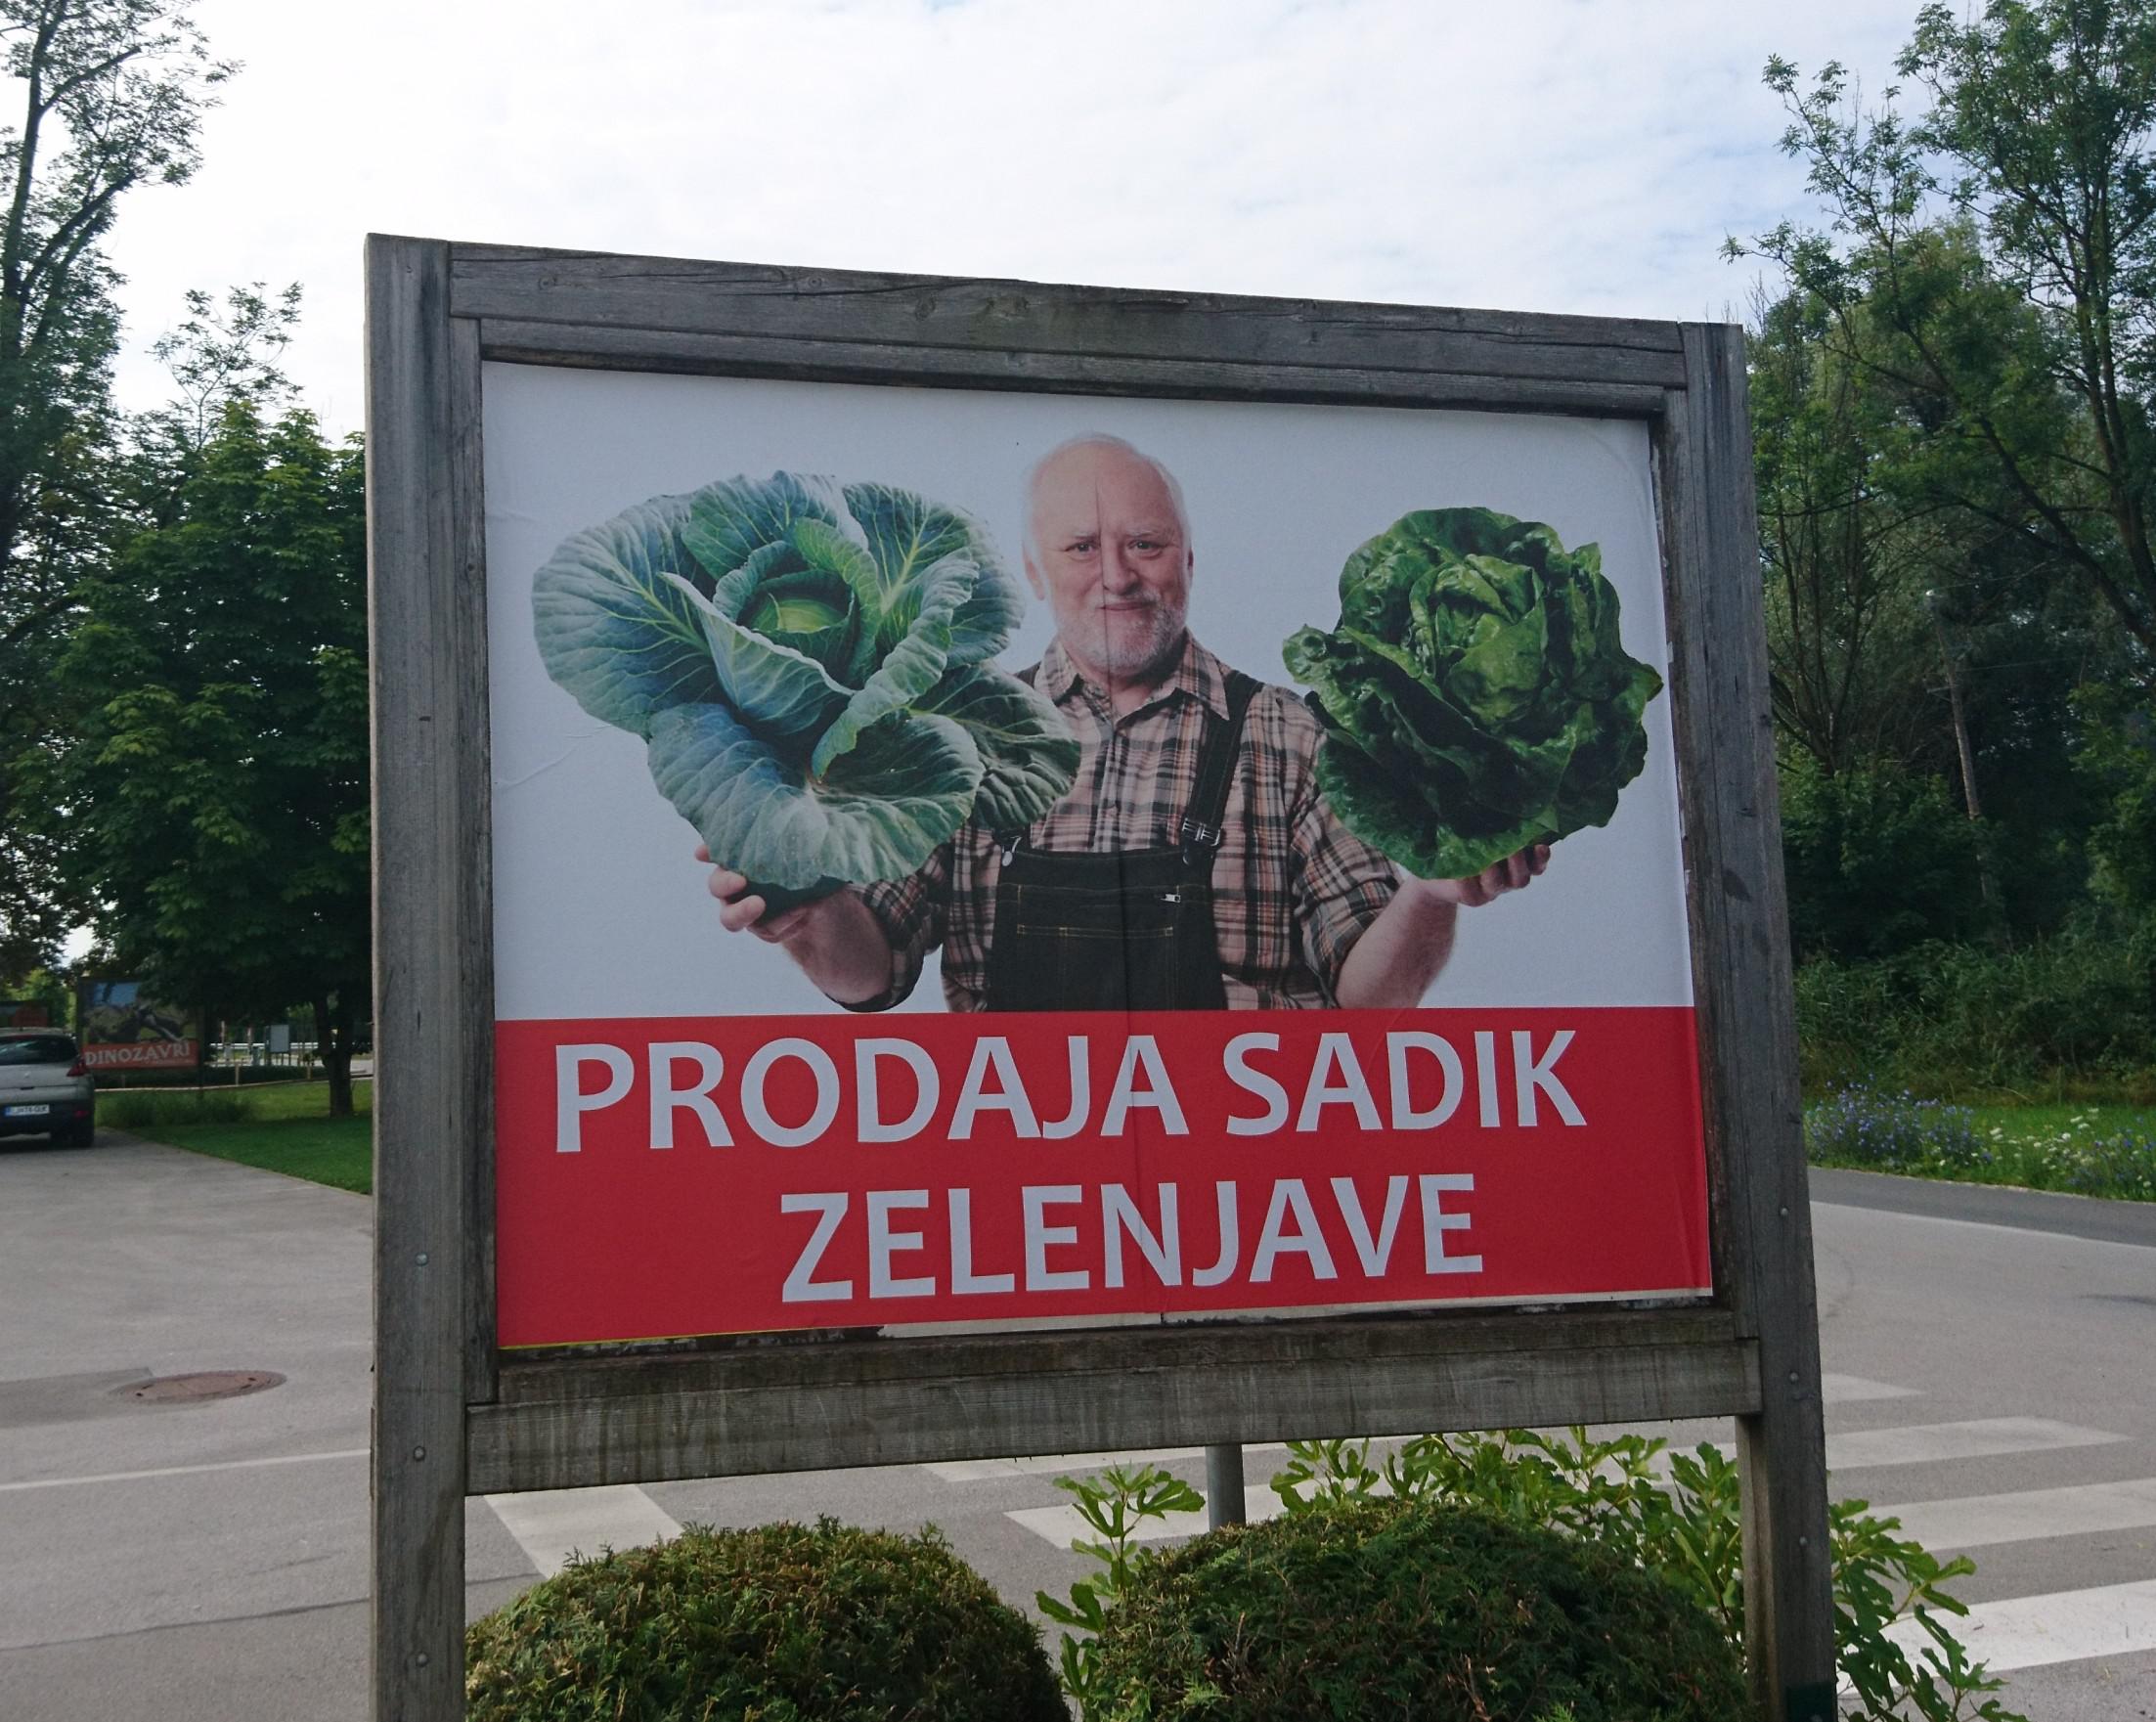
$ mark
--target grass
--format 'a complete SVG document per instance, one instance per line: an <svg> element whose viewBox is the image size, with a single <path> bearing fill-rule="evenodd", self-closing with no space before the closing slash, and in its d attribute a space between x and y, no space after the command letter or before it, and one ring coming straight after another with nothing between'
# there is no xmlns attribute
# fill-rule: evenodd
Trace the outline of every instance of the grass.
<svg viewBox="0 0 2156 1722"><path fill-rule="evenodd" d="M1806 1107L1809 1156L1817 1164L1957 1181L2136 1200L2156 1200L2156 1107L2123 1104L1951 1104L1851 1090Z"/></svg>
<svg viewBox="0 0 2156 1722"><path fill-rule="evenodd" d="M306 1082L232 1090L205 1089L198 1099L195 1090L123 1091L100 1098L99 1122L188 1150L364 1194L372 1184L371 1081L363 1079L354 1083L355 1116L334 1121L328 1116L328 1083Z"/></svg>

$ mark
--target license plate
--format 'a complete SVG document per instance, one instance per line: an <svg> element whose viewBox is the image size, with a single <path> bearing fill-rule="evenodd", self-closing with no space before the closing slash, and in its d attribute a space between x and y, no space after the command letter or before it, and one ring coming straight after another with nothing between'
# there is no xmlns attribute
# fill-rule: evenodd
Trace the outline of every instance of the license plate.
<svg viewBox="0 0 2156 1722"><path fill-rule="evenodd" d="M46 1104L21 1104L7 1106L0 1110L0 1116L11 1118L41 1117L50 1115L51 1107Z"/></svg>

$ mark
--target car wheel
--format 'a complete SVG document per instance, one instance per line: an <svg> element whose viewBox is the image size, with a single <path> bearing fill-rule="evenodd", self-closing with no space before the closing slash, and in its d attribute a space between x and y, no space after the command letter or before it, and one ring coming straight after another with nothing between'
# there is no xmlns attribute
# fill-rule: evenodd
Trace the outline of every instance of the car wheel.
<svg viewBox="0 0 2156 1722"><path fill-rule="evenodd" d="M94 1119L82 1121L69 1126L56 1138L61 1145L75 1148L87 1148L93 1145L95 1132Z"/></svg>

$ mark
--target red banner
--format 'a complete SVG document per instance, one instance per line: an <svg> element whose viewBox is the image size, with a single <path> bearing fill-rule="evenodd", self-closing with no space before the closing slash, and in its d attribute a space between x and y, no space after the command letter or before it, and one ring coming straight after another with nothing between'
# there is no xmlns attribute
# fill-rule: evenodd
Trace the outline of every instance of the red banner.
<svg viewBox="0 0 2156 1722"><path fill-rule="evenodd" d="M1375 1305L1580 1301L1701 1294L1711 1289L1693 1011L1648 1008L1378 1012L718 1018L503 1022L497 1026L498 1337L508 1347L790 1329Z"/></svg>

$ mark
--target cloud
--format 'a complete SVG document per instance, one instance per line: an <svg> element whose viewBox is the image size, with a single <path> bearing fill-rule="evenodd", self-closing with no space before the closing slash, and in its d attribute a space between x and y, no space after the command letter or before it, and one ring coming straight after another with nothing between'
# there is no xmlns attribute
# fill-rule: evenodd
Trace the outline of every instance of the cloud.
<svg viewBox="0 0 2156 1722"><path fill-rule="evenodd" d="M1867 0L1826 0L1803 15L1726 0L1520 0L1497 6L1425 0L643 0L634 7L530 0L513 11L464 0L373 0L365 9L295 6L288 0L204 0L198 14L217 51L248 63L207 126L205 167L191 187L133 194L113 239L132 336L122 390L139 405L162 386L143 348L174 319L186 287L302 280L309 309L290 366L332 428L355 428L362 415L360 248L366 231L825 266L1666 317L1717 315L1743 298L1749 277L1715 258L1717 243L1805 206L1800 171L1773 147L1783 120L1757 74L1769 52L1881 70L1909 28Z"/></svg>

